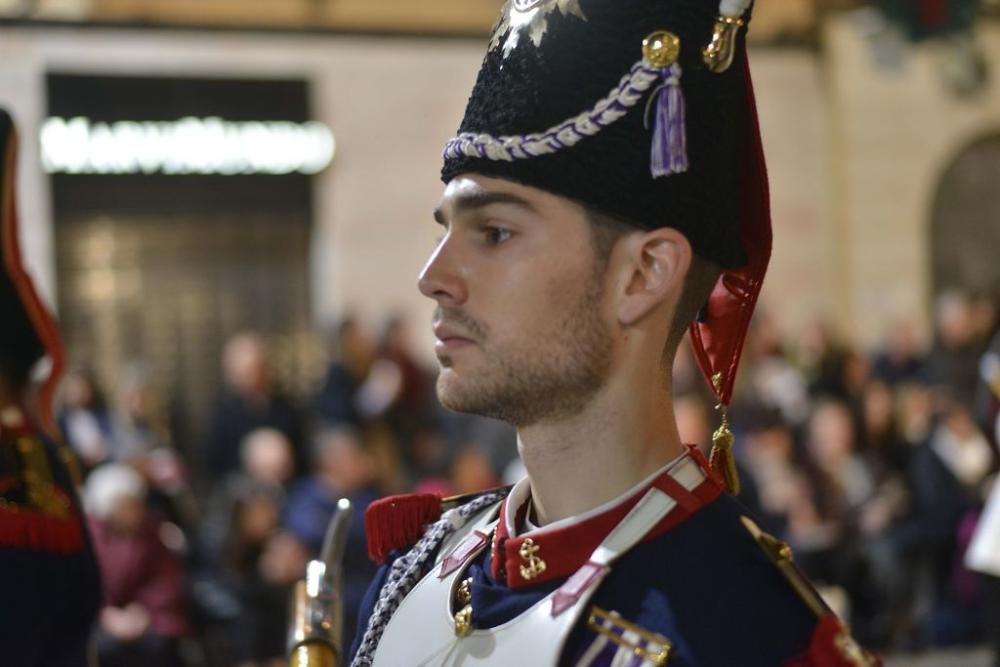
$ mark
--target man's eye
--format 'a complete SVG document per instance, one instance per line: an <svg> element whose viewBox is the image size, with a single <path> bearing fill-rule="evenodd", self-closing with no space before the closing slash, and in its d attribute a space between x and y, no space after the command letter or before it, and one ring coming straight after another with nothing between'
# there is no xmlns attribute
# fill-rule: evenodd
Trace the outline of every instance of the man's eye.
<svg viewBox="0 0 1000 667"><path fill-rule="evenodd" d="M506 241L511 237L511 233L509 230L499 227L487 227L484 232L487 242L492 245L497 245Z"/></svg>

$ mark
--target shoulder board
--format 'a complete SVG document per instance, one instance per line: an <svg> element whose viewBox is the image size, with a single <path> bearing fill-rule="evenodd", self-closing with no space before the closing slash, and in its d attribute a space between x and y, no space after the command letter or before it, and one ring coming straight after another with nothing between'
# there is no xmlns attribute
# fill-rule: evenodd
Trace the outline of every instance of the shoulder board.
<svg viewBox="0 0 1000 667"><path fill-rule="evenodd" d="M383 564L391 552L413 545L421 538L428 524L437 521L445 511L465 504L484 494L497 492L504 493L511 487L506 487L449 497L444 497L434 494L409 494L389 496L372 502L365 514L365 525L369 557L377 564Z"/></svg>
<svg viewBox="0 0 1000 667"><path fill-rule="evenodd" d="M781 573L805 604L820 618L832 613L829 608L816 591L806 575L802 572L794 562L791 547L787 544L760 529L754 521L746 516L742 516L741 522L770 560Z"/></svg>
<svg viewBox="0 0 1000 667"><path fill-rule="evenodd" d="M846 625L832 612L817 592L808 578L795 564L790 546L762 530L748 517L744 516L740 518L746 529L799 596L819 619L805 653L787 662L785 667L876 667L882 664L879 658L861 648L854 639Z"/></svg>

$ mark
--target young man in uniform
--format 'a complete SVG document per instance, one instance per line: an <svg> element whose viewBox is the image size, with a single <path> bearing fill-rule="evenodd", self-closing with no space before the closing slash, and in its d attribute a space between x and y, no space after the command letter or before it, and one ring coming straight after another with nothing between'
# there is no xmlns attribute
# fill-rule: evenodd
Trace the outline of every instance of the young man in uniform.
<svg viewBox="0 0 1000 667"><path fill-rule="evenodd" d="M670 371L675 351L689 327L698 362L723 406L728 404L745 333L771 253L767 184L744 45L749 0L507 0L492 38L459 133L444 149L444 194L435 215L444 234L418 280L422 293L437 302L435 323L439 400L452 409L503 419L516 426L527 477L511 489L453 502L418 495L382 500L368 515L370 552L385 564L370 589L352 654L353 665L662 665L741 666L875 664L799 574L786 546L760 531L731 496L739 488L725 421L716 436L711 461L680 441L673 414Z"/></svg>
<svg viewBox="0 0 1000 667"><path fill-rule="evenodd" d="M51 413L51 399L62 364L61 348L54 322L41 303L20 259L15 202L16 133L11 118L0 108L0 593L4 602L0 620L0 664L22 667L83 667L89 663L87 649L91 627L99 609L101 592L97 567L84 526L71 470L76 464L67 447L58 445ZM29 400L31 371L39 360L47 356L51 363L48 377L37 400Z"/></svg>

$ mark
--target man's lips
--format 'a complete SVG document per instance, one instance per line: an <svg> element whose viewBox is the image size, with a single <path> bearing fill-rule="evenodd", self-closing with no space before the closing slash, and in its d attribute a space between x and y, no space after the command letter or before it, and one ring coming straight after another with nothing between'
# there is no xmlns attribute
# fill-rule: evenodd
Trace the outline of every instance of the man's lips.
<svg viewBox="0 0 1000 667"><path fill-rule="evenodd" d="M459 329L446 325L440 324L434 326L433 330L437 340L434 347L436 351L450 350L474 344L474 340L470 336Z"/></svg>

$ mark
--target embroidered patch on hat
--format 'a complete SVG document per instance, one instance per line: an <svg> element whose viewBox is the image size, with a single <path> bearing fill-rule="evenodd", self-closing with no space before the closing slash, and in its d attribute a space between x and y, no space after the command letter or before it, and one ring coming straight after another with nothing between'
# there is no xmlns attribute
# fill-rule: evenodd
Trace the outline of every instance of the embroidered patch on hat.
<svg viewBox="0 0 1000 667"><path fill-rule="evenodd" d="M535 47L540 47L548 29L548 16L557 9L561 14L574 16L582 20L587 20L580 6L580 0L508 0L502 9L497 23L493 30L489 50L492 51L502 46L502 54L505 59L517 46L522 34L526 34Z"/></svg>

